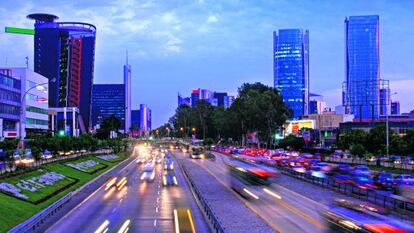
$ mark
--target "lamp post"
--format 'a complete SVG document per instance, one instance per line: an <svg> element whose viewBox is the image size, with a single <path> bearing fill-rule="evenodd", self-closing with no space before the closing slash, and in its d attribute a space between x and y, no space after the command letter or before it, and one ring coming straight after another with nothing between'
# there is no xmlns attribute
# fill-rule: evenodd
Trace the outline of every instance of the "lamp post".
<svg viewBox="0 0 414 233"><path fill-rule="evenodd" d="M389 115L388 110L390 110L391 109L387 107L389 107L391 103L390 102L391 96L395 95L398 93L396 92L392 93L389 97L388 95L387 101L386 108L386 153L387 159L389 156Z"/></svg>
<svg viewBox="0 0 414 233"><path fill-rule="evenodd" d="M50 82L43 83L37 84L34 86L26 90L21 99L20 103L21 105L19 119L19 139L20 139L18 147L22 149L24 149L24 139L22 125L23 118L23 114L25 110L26 106L25 105L25 97L29 91L33 90L34 89L50 83L53 83L57 80L54 78L50 80Z"/></svg>

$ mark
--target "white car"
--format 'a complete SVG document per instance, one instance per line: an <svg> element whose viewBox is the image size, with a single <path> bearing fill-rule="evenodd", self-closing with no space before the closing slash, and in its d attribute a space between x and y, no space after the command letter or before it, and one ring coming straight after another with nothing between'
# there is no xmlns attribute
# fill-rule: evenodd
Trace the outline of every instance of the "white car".
<svg viewBox="0 0 414 233"><path fill-rule="evenodd" d="M53 158L52 157L52 153L50 151L46 150L41 154L41 158L45 160Z"/></svg>
<svg viewBox="0 0 414 233"><path fill-rule="evenodd" d="M155 172L153 171L145 171L145 169L141 176L141 180L147 181L148 182L152 182L154 180L155 176Z"/></svg>

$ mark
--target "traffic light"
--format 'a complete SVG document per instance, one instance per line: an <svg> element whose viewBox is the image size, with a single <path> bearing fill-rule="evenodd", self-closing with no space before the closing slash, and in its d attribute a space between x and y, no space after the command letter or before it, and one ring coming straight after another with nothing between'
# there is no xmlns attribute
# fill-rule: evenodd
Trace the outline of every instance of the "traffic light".
<svg viewBox="0 0 414 233"><path fill-rule="evenodd" d="M58 132L58 136L62 137L66 135L65 134L64 130L61 130Z"/></svg>

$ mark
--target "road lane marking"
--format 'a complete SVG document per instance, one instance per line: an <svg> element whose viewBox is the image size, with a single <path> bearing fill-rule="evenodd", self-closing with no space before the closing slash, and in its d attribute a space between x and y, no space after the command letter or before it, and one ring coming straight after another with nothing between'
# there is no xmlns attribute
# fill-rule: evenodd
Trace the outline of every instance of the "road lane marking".
<svg viewBox="0 0 414 233"><path fill-rule="evenodd" d="M279 195L265 188L263 188L263 191L272 196L280 200L283 198Z"/></svg>
<svg viewBox="0 0 414 233"><path fill-rule="evenodd" d="M107 231L108 229L109 223L111 223L107 220L105 220L97 229L94 233L102 233Z"/></svg>
<svg viewBox="0 0 414 233"><path fill-rule="evenodd" d="M127 233L129 229L130 220L128 220L130 219L126 220L118 231L118 233Z"/></svg>

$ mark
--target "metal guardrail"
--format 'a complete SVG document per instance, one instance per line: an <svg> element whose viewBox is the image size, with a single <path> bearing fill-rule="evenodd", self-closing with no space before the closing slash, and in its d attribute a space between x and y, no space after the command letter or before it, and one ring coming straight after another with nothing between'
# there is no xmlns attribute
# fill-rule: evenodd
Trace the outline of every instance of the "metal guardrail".
<svg viewBox="0 0 414 233"><path fill-rule="evenodd" d="M363 190L351 184L341 183L337 183L334 179L330 178L321 178L310 175L310 174L298 172L285 167L278 167L283 173L292 177L300 179L310 183L330 189L343 194L353 196L361 200L367 201L386 208L389 208L397 212L414 216L414 203L405 198L396 196L389 196L379 193L374 190L368 189Z"/></svg>
<svg viewBox="0 0 414 233"><path fill-rule="evenodd" d="M214 212L196 186L184 167L179 162L179 165L184 174L184 175L189 182L191 189L195 192L193 192L201 205L202 208L211 225L211 227L214 231L216 233L226 233L225 229Z"/></svg>
<svg viewBox="0 0 414 233"><path fill-rule="evenodd" d="M48 217L52 216L63 207L64 204L70 201L70 200L73 196L73 192L70 192L54 203L25 221L16 226L7 232L10 233L23 233L33 231L37 229Z"/></svg>
<svg viewBox="0 0 414 233"><path fill-rule="evenodd" d="M283 173L292 177L297 178L302 180L325 188L330 189L343 194L353 196L361 200L370 202L383 207L391 209L399 213L406 214L414 217L414 202L407 199L406 198L393 195L394 196L389 196L376 192L375 190L367 189L363 191L351 184L339 183L335 182L335 180L329 177L327 178L321 178L313 176L307 173L298 172L290 169L286 167L276 166ZM215 151L215 152L230 156L232 155L223 153L219 151Z"/></svg>

